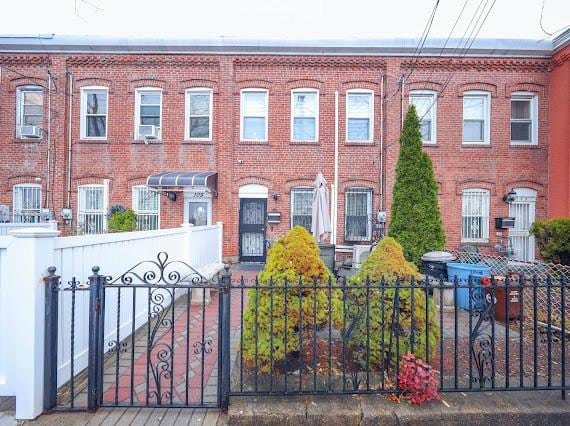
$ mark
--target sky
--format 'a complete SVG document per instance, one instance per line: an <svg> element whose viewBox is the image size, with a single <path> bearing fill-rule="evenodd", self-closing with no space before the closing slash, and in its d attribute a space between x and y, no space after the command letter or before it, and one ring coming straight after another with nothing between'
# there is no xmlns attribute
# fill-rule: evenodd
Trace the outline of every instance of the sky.
<svg viewBox="0 0 570 426"><path fill-rule="evenodd" d="M145 38L207 38L226 37L264 39L419 38L434 7L434 0L203 0L3 0L0 18L0 34L45 34ZM477 38L513 38L544 39L553 38L548 35L570 24L570 0L440 0L429 34L430 37L447 37L466 1L465 7L452 36L461 37L478 6L488 9L495 3ZM541 10L544 4L542 23L544 30L540 26Z"/></svg>

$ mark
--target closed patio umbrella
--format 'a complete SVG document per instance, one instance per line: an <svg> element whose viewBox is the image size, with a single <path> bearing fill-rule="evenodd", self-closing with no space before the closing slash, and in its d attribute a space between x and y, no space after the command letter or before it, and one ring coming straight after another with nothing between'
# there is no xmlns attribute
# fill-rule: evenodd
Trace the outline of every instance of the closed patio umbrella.
<svg viewBox="0 0 570 426"><path fill-rule="evenodd" d="M314 187L312 203L312 217L311 232L318 242L323 242L324 240L331 231L331 223L329 213L329 203L327 185L326 181L322 173L319 172L314 183Z"/></svg>

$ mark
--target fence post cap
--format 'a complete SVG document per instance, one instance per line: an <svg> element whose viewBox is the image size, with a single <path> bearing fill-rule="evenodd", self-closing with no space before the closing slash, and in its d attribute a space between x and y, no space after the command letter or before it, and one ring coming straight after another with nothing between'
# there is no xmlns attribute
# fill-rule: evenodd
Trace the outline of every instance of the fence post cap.
<svg viewBox="0 0 570 426"><path fill-rule="evenodd" d="M17 229L13 230L8 233L11 236L18 238L52 238L56 237L60 235L60 231L51 229L36 227L28 228Z"/></svg>
<svg viewBox="0 0 570 426"><path fill-rule="evenodd" d="M93 266L92 269L93 274L97 275L99 273L100 269L100 267L98 266Z"/></svg>
<svg viewBox="0 0 570 426"><path fill-rule="evenodd" d="M54 275L56 271L56 267L55 266L51 266L47 268L48 273L51 277L52 276Z"/></svg>

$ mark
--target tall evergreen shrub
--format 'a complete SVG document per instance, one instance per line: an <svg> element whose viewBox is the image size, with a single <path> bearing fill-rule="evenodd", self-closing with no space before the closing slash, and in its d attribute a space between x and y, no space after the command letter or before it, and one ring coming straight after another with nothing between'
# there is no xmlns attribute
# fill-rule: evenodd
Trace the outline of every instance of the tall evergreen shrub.
<svg viewBox="0 0 570 426"><path fill-rule="evenodd" d="M399 242L403 246L405 257L410 261L419 266L422 254L431 251L444 249L445 237L438 202L438 186L435 178L431 159L422 149L422 145L419 120L415 107L411 105L406 116L400 140L400 152L396 170L396 179L393 191L393 199L388 234Z"/></svg>

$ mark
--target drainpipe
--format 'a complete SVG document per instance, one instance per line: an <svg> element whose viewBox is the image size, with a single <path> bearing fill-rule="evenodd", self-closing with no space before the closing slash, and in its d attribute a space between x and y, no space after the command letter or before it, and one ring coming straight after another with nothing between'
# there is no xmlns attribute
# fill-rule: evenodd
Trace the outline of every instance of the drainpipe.
<svg viewBox="0 0 570 426"><path fill-rule="evenodd" d="M44 204L45 209L49 208L49 200L51 184L51 90L52 76L50 70L48 70L48 112L47 135L47 145L46 143L47 151L46 159L47 163L47 169L46 190L46 194Z"/></svg>
<svg viewBox="0 0 570 426"><path fill-rule="evenodd" d="M379 159L380 163L379 168L379 211L383 210L384 184L385 179L384 176L384 147L383 145L384 139L384 80L385 76L381 74L380 87L381 93L380 116L380 152Z"/></svg>
<svg viewBox="0 0 570 426"><path fill-rule="evenodd" d="M72 127L71 123L72 119L72 102L73 82L73 78L72 74L68 69L67 73L68 79L68 91L67 95L68 99L68 132L67 167L67 198L66 207L71 209L71 190L72 178L71 174L72 170Z"/></svg>
<svg viewBox="0 0 570 426"><path fill-rule="evenodd" d="M332 219L333 223L331 235L331 243L336 245L337 241L338 210L338 204L339 164L339 136L338 132L339 122L339 92L335 90L335 132L334 136L335 140L334 163L334 188L332 206L333 204L333 215Z"/></svg>

